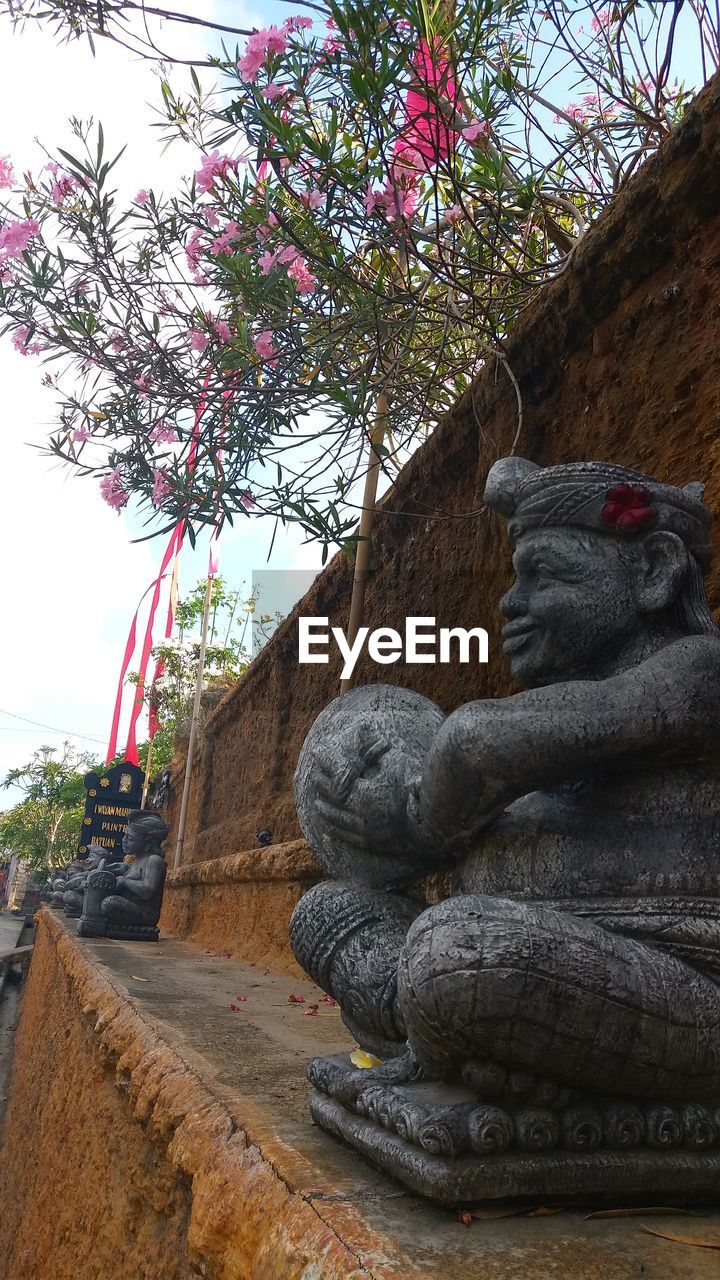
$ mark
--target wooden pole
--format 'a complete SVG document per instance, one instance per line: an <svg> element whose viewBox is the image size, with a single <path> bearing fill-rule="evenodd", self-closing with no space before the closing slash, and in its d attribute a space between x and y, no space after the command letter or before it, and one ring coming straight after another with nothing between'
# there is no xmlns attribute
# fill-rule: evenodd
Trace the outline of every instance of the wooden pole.
<svg viewBox="0 0 720 1280"><path fill-rule="evenodd" d="M381 393L378 397L374 425L370 442L370 452L365 481L360 522L358 531L360 539L356 547L355 565L347 639L349 644L353 644L363 621L365 593L369 563L381 458L378 446L384 442L389 404L387 396ZM354 684L354 672L340 683L340 693L350 690Z"/></svg>
<svg viewBox="0 0 720 1280"><path fill-rule="evenodd" d="M145 809L149 786L151 765L154 739L150 739L148 745L148 751L145 770L145 774L141 802L141 809ZM154 689L154 685L151 689L150 699L152 699Z"/></svg>
<svg viewBox="0 0 720 1280"><path fill-rule="evenodd" d="M173 867L177 869L181 864L184 843L187 812L196 738L198 729L208 627L211 601L213 577L209 575L207 580L203 616L200 649L193 710L188 747L181 805L178 826L178 834Z"/></svg>

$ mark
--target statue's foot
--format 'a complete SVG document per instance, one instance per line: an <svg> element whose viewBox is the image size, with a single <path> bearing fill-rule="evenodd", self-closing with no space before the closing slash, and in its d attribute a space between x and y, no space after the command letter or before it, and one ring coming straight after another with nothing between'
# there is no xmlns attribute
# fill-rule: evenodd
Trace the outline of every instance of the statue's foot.
<svg viewBox="0 0 720 1280"><path fill-rule="evenodd" d="M317 1090L335 1098L344 1105L354 1107L360 1094L372 1086L386 1087L417 1082L425 1077L414 1051L407 1046L403 1052L375 1066L360 1068L354 1066L346 1054L312 1059L307 1063L307 1077Z"/></svg>

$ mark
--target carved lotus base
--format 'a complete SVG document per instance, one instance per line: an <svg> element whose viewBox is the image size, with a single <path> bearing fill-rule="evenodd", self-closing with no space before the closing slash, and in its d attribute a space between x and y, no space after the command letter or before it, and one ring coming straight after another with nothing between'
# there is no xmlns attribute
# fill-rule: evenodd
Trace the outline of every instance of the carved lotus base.
<svg viewBox="0 0 720 1280"><path fill-rule="evenodd" d="M106 936L106 922L102 917L88 916L82 915L78 922L77 930L79 935L85 937L102 937Z"/></svg>
<svg viewBox="0 0 720 1280"><path fill-rule="evenodd" d="M715 1201L720 1183L720 1104L668 1104L617 1098L598 1098L558 1089L557 1102L541 1106L506 1098L483 1100L472 1088L431 1083L392 1084L379 1080L377 1072L356 1070L345 1055L311 1061L307 1073L315 1086L309 1102L314 1121L414 1192L441 1203L454 1204L509 1197L577 1198L640 1202L660 1196L680 1201Z"/></svg>
<svg viewBox="0 0 720 1280"><path fill-rule="evenodd" d="M132 941L140 941L157 942L159 938L159 930L155 927L115 923L108 923L106 930L106 936L112 939Z"/></svg>

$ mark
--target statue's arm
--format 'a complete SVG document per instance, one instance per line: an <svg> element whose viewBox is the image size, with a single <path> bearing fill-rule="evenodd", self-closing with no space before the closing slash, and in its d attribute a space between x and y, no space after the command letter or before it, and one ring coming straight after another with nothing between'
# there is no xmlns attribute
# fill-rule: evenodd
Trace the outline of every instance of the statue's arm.
<svg viewBox="0 0 720 1280"><path fill-rule="evenodd" d="M449 716L434 740L409 809L421 838L460 846L500 814L509 803L527 793L587 777L593 771L636 761L666 761L720 747L720 643L712 637L694 637L676 642L630 670L604 680L560 683L501 699L468 703Z"/></svg>
<svg viewBox="0 0 720 1280"><path fill-rule="evenodd" d="M129 897L133 897L143 901L153 899L163 883L166 867L163 859L157 855L151 855L143 868L141 877L137 879L131 879L126 876L119 881L117 891Z"/></svg>

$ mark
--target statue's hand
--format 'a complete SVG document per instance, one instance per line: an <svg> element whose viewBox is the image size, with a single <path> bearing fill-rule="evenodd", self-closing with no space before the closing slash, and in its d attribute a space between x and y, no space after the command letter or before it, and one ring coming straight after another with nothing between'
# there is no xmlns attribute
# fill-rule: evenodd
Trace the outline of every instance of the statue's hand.
<svg viewBox="0 0 720 1280"><path fill-rule="evenodd" d="M383 735L372 735L367 730L361 737L357 751L351 760L345 759L340 760L330 752L320 753L317 763L317 808L327 826L346 842L359 848L365 848L367 834L367 815L361 799L357 796L353 804L353 790L358 779L367 774L390 749L390 741Z"/></svg>

